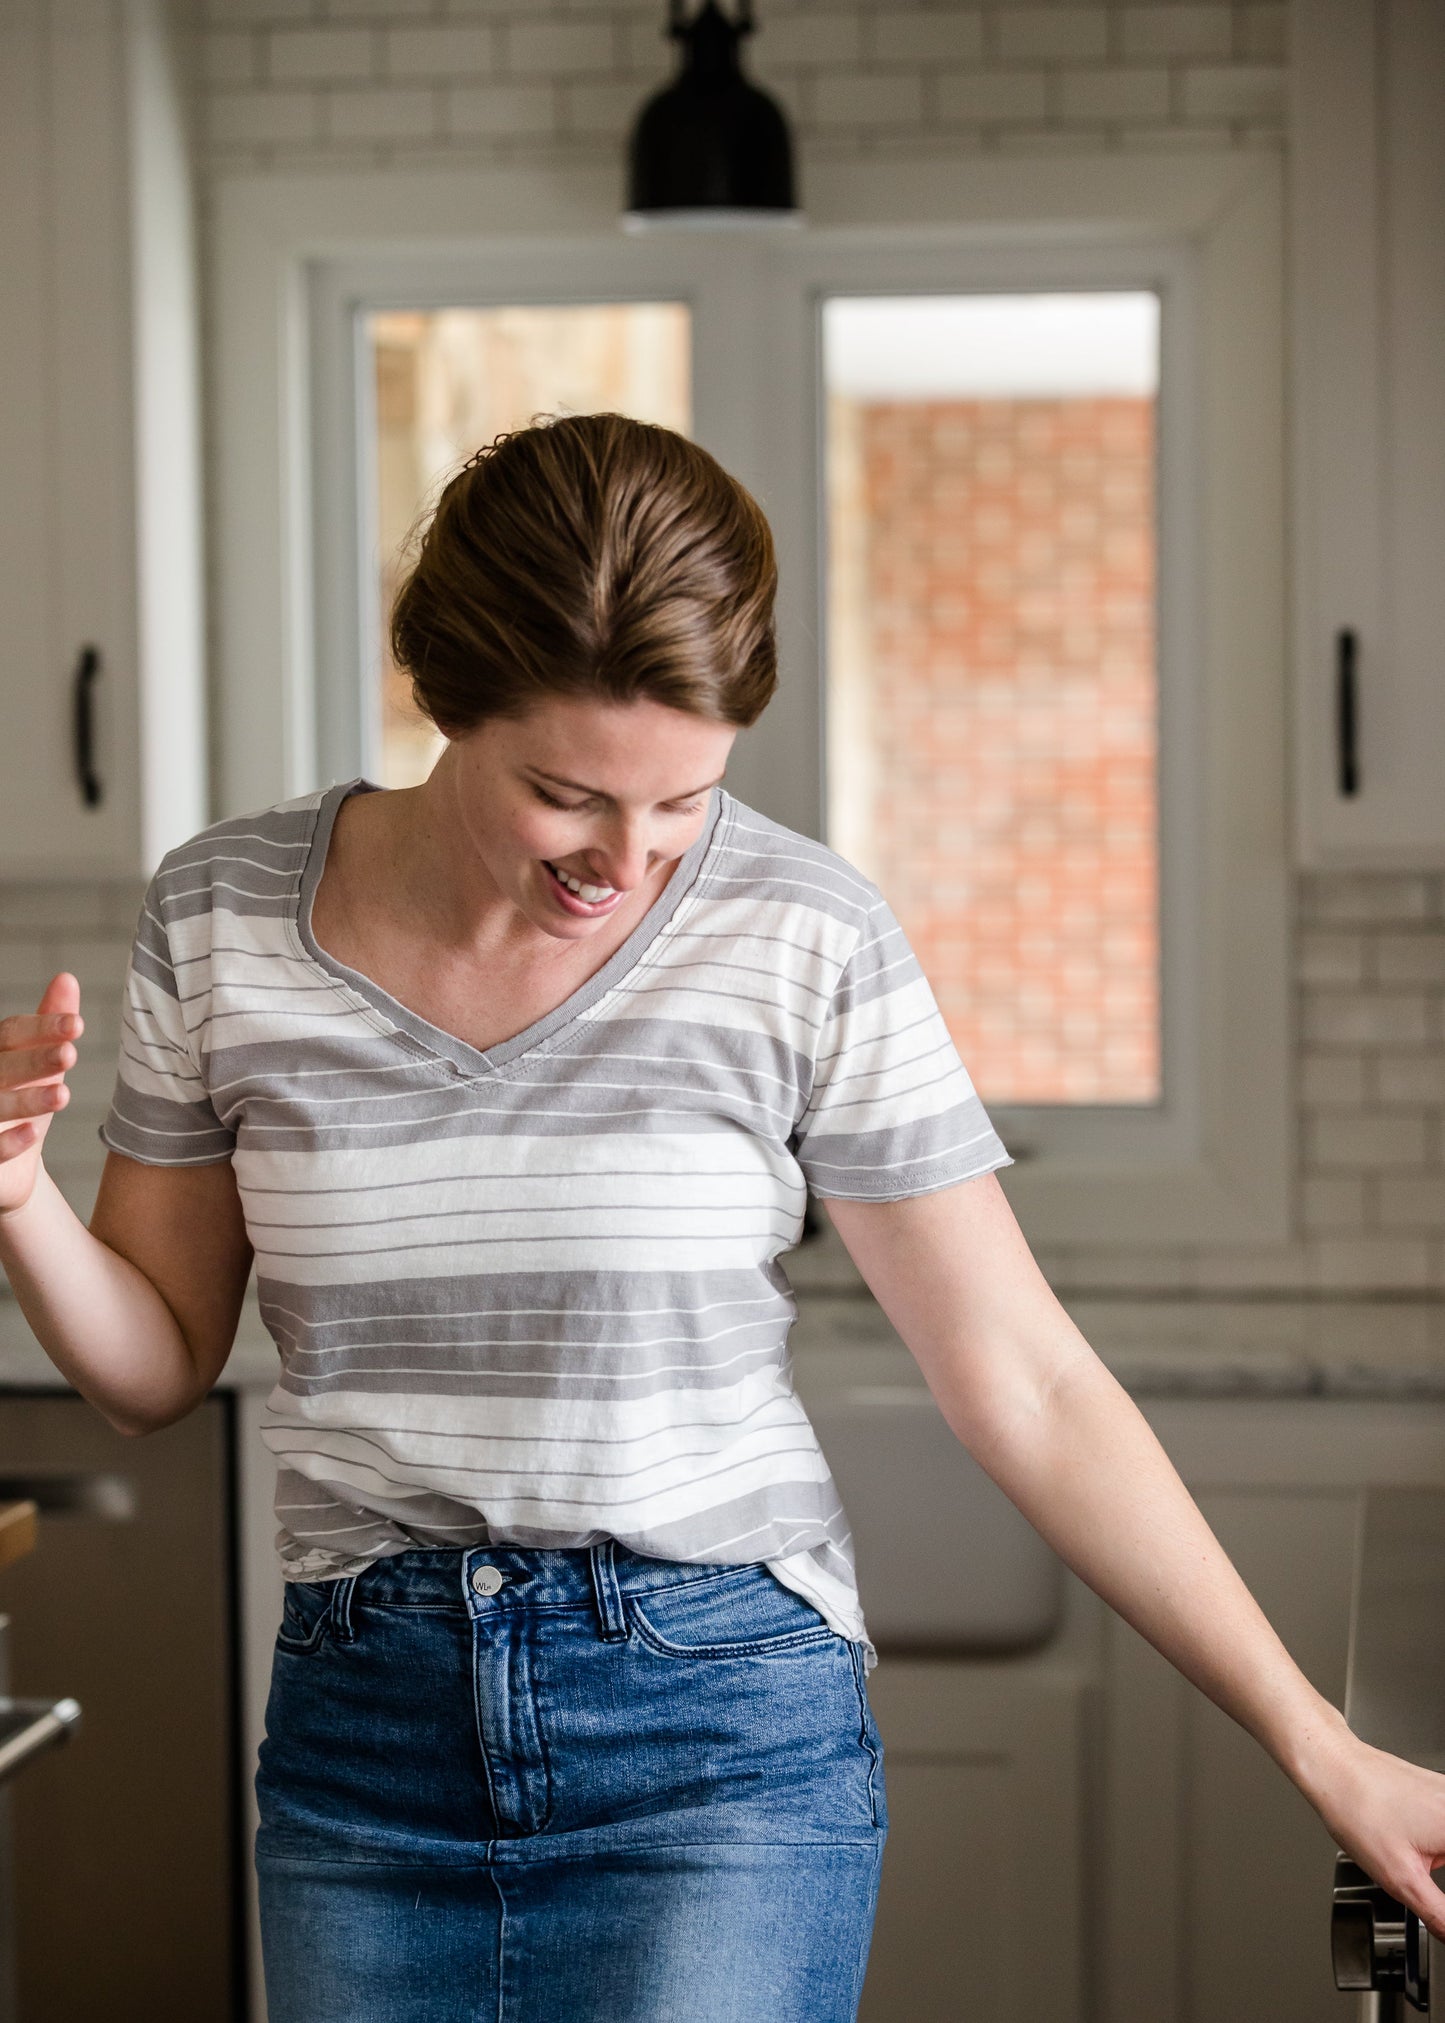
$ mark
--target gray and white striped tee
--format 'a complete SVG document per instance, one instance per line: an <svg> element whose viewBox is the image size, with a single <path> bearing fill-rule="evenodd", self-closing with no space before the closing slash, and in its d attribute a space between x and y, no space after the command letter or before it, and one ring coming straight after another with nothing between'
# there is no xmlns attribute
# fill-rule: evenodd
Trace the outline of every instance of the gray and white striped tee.
<svg viewBox="0 0 1445 2023"><path fill-rule="evenodd" d="M611 1537L639 1553L692 1562L764 1562L848 1638L864 1638L846 1519L811 1426L791 1387L787 1339L796 1308L781 1257L798 1240L806 1194L880 1200L933 1191L1008 1163L900 927L875 887L835 854L715 790L703 830L636 931L579 991L520 1035L484 1053L437 1028L317 946L310 911L340 800L374 784L359 778L211 827L164 857L145 898L129 967L118 1078L101 1139L119 1153L150 1164L233 1163L255 1260L261 1312L281 1355L263 1436L279 1458L278 1547L289 1579L333 1578L417 1545L581 1546Z"/></svg>

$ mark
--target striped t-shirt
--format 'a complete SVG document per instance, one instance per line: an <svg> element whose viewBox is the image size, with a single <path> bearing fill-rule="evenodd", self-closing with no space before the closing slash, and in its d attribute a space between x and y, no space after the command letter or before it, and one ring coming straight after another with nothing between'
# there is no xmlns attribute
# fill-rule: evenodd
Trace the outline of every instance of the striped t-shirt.
<svg viewBox="0 0 1445 2023"><path fill-rule="evenodd" d="M714 790L702 831L637 929L581 989L516 1037L483 1052L429 1023L315 943L310 914L338 805L374 783L358 778L210 828L164 857L144 900L128 974L119 1071L103 1142L140 1162L189 1166L232 1160L255 1259L260 1310L281 1355L262 1435L279 1459L278 1546L288 1578L329 1579L417 1545L582 1547L609 1537L642 1554L695 1562L764 1562L846 1637L864 1639L847 1522L812 1428L791 1387L787 1338L796 1307L781 1257L799 1240L806 1194L883 1200L936 1190L1008 1163L904 935L876 888L836 854Z"/></svg>

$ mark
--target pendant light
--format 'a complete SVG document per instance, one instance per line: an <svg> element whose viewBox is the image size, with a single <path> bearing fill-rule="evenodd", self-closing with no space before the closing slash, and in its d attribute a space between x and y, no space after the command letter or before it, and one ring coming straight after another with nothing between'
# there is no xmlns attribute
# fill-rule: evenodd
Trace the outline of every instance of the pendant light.
<svg viewBox="0 0 1445 2023"><path fill-rule="evenodd" d="M682 46L683 62L676 79L643 105L629 143L627 228L636 231L659 225L698 227L747 224L798 224L791 140L786 118L775 100L743 77L739 44L755 29L751 0L739 0L736 18L730 19L716 0L706 0L690 21L685 0L670 0L668 35Z"/></svg>

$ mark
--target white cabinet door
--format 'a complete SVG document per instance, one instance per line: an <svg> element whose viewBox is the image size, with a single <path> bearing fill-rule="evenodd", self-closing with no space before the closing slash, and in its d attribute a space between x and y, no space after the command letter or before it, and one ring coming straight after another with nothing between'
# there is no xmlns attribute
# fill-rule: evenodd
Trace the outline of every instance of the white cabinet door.
<svg viewBox="0 0 1445 2023"><path fill-rule="evenodd" d="M1299 850L1307 865L1409 868L1445 863L1445 384L1439 352L1445 297L1445 15L1437 0L1295 0L1291 33L1295 477L1294 516Z"/></svg>
<svg viewBox="0 0 1445 2023"><path fill-rule="evenodd" d="M878 1913L860 2014L862 2023L949 2023L1034 2014L1053 2023L1082 2023L1085 1996L1083 1953L1084 1865L1083 1825L1085 1681L1074 1674L999 1664L884 1658L870 1680L870 1699L883 1740L889 1826Z"/></svg>
<svg viewBox="0 0 1445 2023"><path fill-rule="evenodd" d="M192 222L181 87L159 0L9 0L0 14L0 254L7 283L0 293L0 619L5 643L5 737L0 743L0 877L147 874L163 851L205 821L198 371ZM88 692L91 735L88 767L79 734L80 687ZM79 678L88 651L94 677Z"/></svg>
<svg viewBox="0 0 1445 2023"><path fill-rule="evenodd" d="M1108 2023L1334 2023L1348 2018L1348 2006L1332 1985L1328 1921L1334 1845L1318 1817L1262 1749L1117 1619L1107 1618L1108 1804L1105 1813L1109 1914L1101 1950ZM1200 1506L1241 1574L1306 1675L1337 1705L1343 1698L1353 1547L1360 1492L1349 1488L1300 1490L1201 1493Z"/></svg>

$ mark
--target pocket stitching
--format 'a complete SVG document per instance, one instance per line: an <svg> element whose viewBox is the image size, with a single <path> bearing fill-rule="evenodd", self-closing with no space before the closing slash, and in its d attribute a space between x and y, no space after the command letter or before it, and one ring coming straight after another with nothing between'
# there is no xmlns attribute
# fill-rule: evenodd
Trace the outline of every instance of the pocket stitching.
<svg viewBox="0 0 1445 2023"><path fill-rule="evenodd" d="M290 1599L289 1595L283 1598L283 1615L276 1634L276 1642L279 1648L296 1655L309 1655L315 1652L326 1638L333 1625L335 1598L333 1594L319 1610L314 1624L305 1637L299 1637L288 1633L285 1609Z"/></svg>
<svg viewBox="0 0 1445 2023"><path fill-rule="evenodd" d="M761 1655L798 1649L837 1640L835 1632L825 1623L806 1629L781 1633L773 1637L746 1639L720 1644L679 1645L670 1641L651 1623L635 1597L628 1597L634 1629L640 1641L658 1655L670 1659L716 1659Z"/></svg>
<svg viewBox="0 0 1445 2023"><path fill-rule="evenodd" d="M277 1631L276 1640L279 1647L295 1654L305 1654L314 1650L325 1637L328 1617L324 1611L307 1637L299 1639L287 1634L284 1617Z"/></svg>
<svg viewBox="0 0 1445 2023"><path fill-rule="evenodd" d="M859 1740L869 1759L868 1790L872 1823L876 1829L879 1825L879 1796L878 1783L881 1770L881 1743L876 1745L870 1732L870 1711L867 1698L863 1652L860 1644L852 1641L849 1646L859 1714Z"/></svg>

